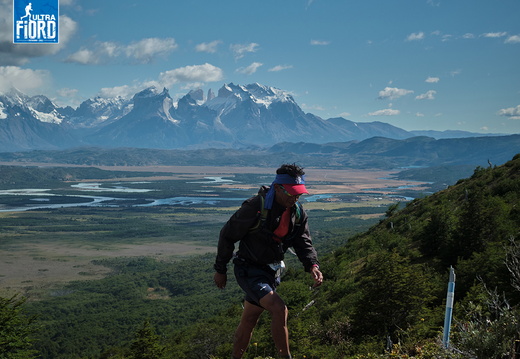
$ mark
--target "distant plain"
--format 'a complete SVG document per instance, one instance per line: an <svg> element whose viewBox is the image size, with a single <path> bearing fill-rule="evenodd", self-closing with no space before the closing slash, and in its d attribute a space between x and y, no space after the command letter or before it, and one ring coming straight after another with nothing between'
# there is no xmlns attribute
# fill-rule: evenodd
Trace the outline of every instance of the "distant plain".
<svg viewBox="0 0 520 359"><path fill-rule="evenodd" d="M69 281L101 278L110 273L111 269L95 264L92 260L115 257L151 257L166 261L173 261L193 255L215 252L218 235L221 226L239 205L240 201L227 202L139 207L120 205L115 206L77 207L0 212L0 294L22 293L32 299L42 298ZM349 220L366 221L366 227L383 217L388 206L403 199L395 188L405 188L419 193L424 188L420 182L390 179L397 171L367 170L342 170L306 168L308 196L313 201L302 200L309 214L315 242L324 247L322 233L330 230L329 226L349 226ZM184 196L232 196L245 199L255 194L259 186L270 184L275 168L240 167L159 166L155 167L97 167L109 171L154 172L154 176L148 175L108 179L91 179L80 182L100 182L108 186L113 184L147 182L140 185L155 191L138 195L141 201L150 201L149 196L159 197L162 191L169 197L173 193ZM64 188L52 191L66 190L69 196L71 183L63 182ZM46 167L58 166L58 164L31 164ZM216 177L232 181L207 181ZM10 196L0 196L0 208L3 200ZM110 197L117 197L118 193L110 193ZM170 188L166 194L164 187Z"/></svg>

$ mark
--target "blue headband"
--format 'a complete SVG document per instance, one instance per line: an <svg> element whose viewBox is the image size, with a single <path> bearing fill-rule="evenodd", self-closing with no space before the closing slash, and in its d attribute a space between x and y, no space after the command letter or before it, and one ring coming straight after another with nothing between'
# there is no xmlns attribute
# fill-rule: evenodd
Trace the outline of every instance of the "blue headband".
<svg viewBox="0 0 520 359"><path fill-rule="evenodd" d="M271 209L275 196L275 191L274 184L305 184L305 176L300 176L294 177L290 175L286 174L277 174L268 191L265 198L264 209Z"/></svg>

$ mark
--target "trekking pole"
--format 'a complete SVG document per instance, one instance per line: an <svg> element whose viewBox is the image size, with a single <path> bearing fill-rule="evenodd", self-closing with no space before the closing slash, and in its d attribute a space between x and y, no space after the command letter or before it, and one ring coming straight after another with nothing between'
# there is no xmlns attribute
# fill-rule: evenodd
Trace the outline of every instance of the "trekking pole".
<svg viewBox="0 0 520 359"><path fill-rule="evenodd" d="M444 326L443 344L446 349L449 347L449 339L453 308L454 298L455 278L456 278L454 270L452 266L450 266L450 270L448 288L447 293L446 306Z"/></svg>

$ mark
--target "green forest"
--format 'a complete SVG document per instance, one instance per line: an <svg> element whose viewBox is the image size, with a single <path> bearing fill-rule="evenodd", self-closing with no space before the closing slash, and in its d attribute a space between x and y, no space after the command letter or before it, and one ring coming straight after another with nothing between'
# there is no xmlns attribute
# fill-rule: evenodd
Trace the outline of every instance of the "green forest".
<svg viewBox="0 0 520 359"><path fill-rule="evenodd" d="M470 358L487 359L516 358L520 350L520 178L520 154L501 166L477 167L471 176L431 195L408 202L405 206L391 205L383 218L374 220L368 229L354 223L351 229L338 225L338 220L328 229L327 217L342 218L333 211L311 211L319 240L316 244L325 280L321 287L312 290L310 278L292 256L278 291L289 308L289 330L293 357L318 359L423 358ZM214 255L206 254L170 262L144 257L103 259L101 264L112 269L111 275L99 280L74 281L41 300L28 301L22 295L0 298L0 358L76 358L80 359L123 358L189 359L196 358L226 359L230 356L233 334L241 314L241 293L233 282L224 290L218 290L212 283ZM262 315L245 358L275 358L275 349L271 339L269 316ZM444 348L442 338L448 278L450 265L456 272L455 302L449 347ZM218 231L219 224L214 222L207 231Z"/></svg>

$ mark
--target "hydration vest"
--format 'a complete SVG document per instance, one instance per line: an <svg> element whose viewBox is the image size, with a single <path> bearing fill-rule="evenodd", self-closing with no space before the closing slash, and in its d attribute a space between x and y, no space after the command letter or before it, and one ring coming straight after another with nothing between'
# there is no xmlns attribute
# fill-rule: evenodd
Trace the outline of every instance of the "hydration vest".
<svg viewBox="0 0 520 359"><path fill-rule="evenodd" d="M259 196L261 197L261 208L257 213L257 217L259 218L257 222L254 226L249 229L249 231L255 231L261 229L261 230L265 229L265 222L269 213L269 210L264 207L264 203L265 199L263 196ZM295 228L300 226L302 209L300 202L296 202L296 213L295 225L294 223ZM294 233L294 227L293 229L292 233L293 231Z"/></svg>

